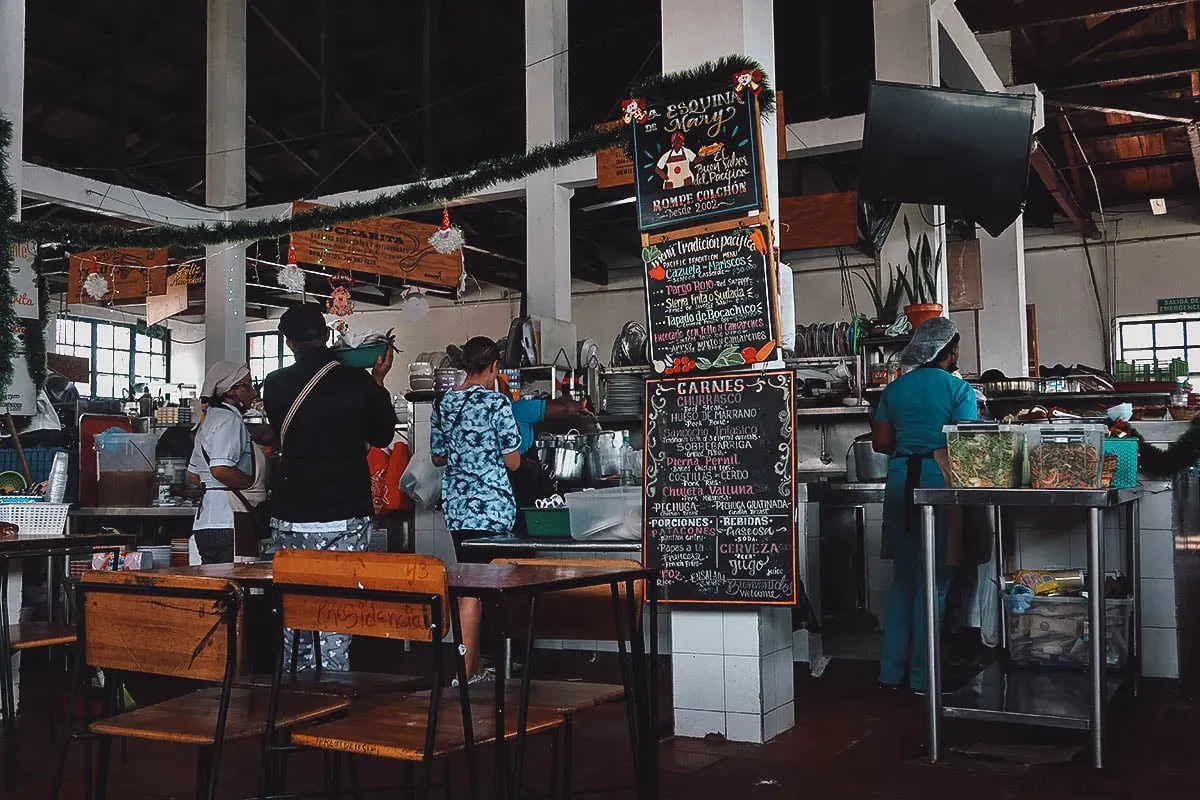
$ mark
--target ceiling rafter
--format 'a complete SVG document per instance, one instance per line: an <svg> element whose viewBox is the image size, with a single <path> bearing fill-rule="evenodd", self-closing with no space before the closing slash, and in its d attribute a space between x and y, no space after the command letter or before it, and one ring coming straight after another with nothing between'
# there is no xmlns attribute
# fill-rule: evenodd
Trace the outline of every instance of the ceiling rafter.
<svg viewBox="0 0 1200 800"><path fill-rule="evenodd" d="M1048 25L1082 19L1092 16L1128 13L1179 5L1192 0L1028 0L1021 2L998 0L960 0L959 5L975 31L979 33L992 33Z"/></svg>

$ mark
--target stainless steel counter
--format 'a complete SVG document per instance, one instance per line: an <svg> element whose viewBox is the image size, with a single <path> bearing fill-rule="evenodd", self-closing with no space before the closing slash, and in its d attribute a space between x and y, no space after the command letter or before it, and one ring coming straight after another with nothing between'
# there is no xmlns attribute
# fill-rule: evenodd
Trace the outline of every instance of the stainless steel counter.
<svg viewBox="0 0 1200 800"><path fill-rule="evenodd" d="M855 505L883 503L886 484L882 482L821 482L808 484L808 497L809 501L840 505Z"/></svg>
<svg viewBox="0 0 1200 800"><path fill-rule="evenodd" d="M920 505L947 506L1055 507L1094 508L1100 509L1116 507L1140 499L1142 495L1141 489L1109 490L1055 490L1019 488L1015 489L917 489L914 494L915 504Z"/></svg>
<svg viewBox="0 0 1200 800"><path fill-rule="evenodd" d="M72 508L68 513L72 517L194 517L197 511L197 506L165 506L161 507L88 507Z"/></svg>
<svg viewBox="0 0 1200 800"><path fill-rule="evenodd" d="M605 540L601 539L577 540L567 537L525 537L495 536L463 540L461 546L464 550L508 552L523 551L571 553L576 552L642 552L642 542L638 540Z"/></svg>

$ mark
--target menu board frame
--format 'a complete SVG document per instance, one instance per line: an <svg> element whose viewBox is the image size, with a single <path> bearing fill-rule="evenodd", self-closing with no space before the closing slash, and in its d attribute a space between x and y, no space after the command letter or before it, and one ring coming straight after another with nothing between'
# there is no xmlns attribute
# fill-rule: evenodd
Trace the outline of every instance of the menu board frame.
<svg viewBox="0 0 1200 800"><path fill-rule="evenodd" d="M693 596L671 597L670 584L660 586L660 602L686 606L795 606L799 596L797 561L797 510L795 469L796 463L795 445L796 427L794 400L794 374L788 370L765 370L749 372L647 379L645 391L645 415L643 431L646 445L643 473L643 563L662 572L661 555L656 546L659 539L651 534L656 516L652 511L651 501L657 500L663 470L659 465L668 458L660 442L657 413L666 410L666 400L659 396L661 388L691 382L743 381L741 391L778 391L783 401L779 422L788 432L776 445L774 451L778 456L772 470L779 478L776 494L787 498L786 531L776 530L770 541L775 544L786 533L788 555L784 574L776 577L790 579L791 593L789 597L774 599L728 596L706 598ZM729 582L720 569L721 563L714 553L714 581L706 590L715 593ZM751 452L762 453L768 446L764 441L761 447ZM714 535L714 550L720 546L719 536ZM749 509L743 516L754 516L757 512ZM781 522L771 522L773 528ZM784 564L782 557L776 563Z"/></svg>
<svg viewBox="0 0 1200 800"><path fill-rule="evenodd" d="M663 374L681 355L685 358L677 372L706 372L732 368L752 367L757 364L766 363L777 356L782 339L778 292L778 271L772 225L768 215L762 214L752 218L726 221L650 235L643 235L643 267L651 366L656 373ZM651 281L656 280L654 270L662 267L653 260L645 260L651 248L670 245L683 240L738 230L761 231L764 254L765 307L768 341L754 343L756 352L748 359L739 347L733 353L717 351L702 355L695 349L685 352L665 353L655 343L655 308Z"/></svg>
<svg viewBox="0 0 1200 800"><path fill-rule="evenodd" d="M763 167L761 116L757 99L737 94L731 85L728 91L667 103L657 103L648 107L646 119L633 125L633 168L639 230L643 232L693 225L705 220L754 214L766 210L767 199L761 174ZM663 199L670 210L675 211L694 204L699 209L664 217L654 211L656 196L668 190L659 161L673 154L685 163L686 176L691 176L693 168L705 164L706 159L731 157L748 159L744 191L737 193L738 200L729 205L720 205L726 196L714 189L698 192L678 192L675 186ZM734 109L733 115L726 116L726 109ZM724 109L717 108L724 101Z"/></svg>

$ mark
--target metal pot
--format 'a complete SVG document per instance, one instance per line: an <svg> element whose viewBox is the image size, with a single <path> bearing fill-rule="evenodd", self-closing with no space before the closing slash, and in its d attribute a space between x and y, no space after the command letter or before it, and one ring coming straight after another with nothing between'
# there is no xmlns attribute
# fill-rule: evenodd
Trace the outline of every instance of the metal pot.
<svg viewBox="0 0 1200 800"><path fill-rule="evenodd" d="M583 478L586 461L587 449L577 433L573 431L565 435L556 436L539 444L539 456L542 460L543 468L552 480L577 481Z"/></svg>
<svg viewBox="0 0 1200 800"><path fill-rule="evenodd" d="M858 436L851 445L857 482L869 483L885 481L887 477L889 459L887 455L874 452L871 433ZM847 459L847 469L849 469L849 459Z"/></svg>
<svg viewBox="0 0 1200 800"><path fill-rule="evenodd" d="M624 438L619 431L601 431L584 437L587 449L586 464L588 477L593 480L615 477L620 475L622 465L621 454Z"/></svg>

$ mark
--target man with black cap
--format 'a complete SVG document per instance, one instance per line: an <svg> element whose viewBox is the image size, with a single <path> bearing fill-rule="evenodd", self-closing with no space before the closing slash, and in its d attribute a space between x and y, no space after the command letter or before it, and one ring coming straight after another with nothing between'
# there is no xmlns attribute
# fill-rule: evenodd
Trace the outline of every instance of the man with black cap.
<svg viewBox="0 0 1200 800"><path fill-rule="evenodd" d="M387 447L393 440L397 419L384 380L394 362L391 347L369 372L340 365L327 347L329 332L322 312L314 305L291 307L280 319L279 328L297 363L269 374L263 384L263 405L281 450L279 468L272 486L272 538L277 549L301 549L366 551L373 510L367 455L369 446ZM349 636L322 633L319 641L323 670L348 670ZM312 645L302 634L299 669L316 667ZM285 632L285 657L290 659L292 631Z"/></svg>

